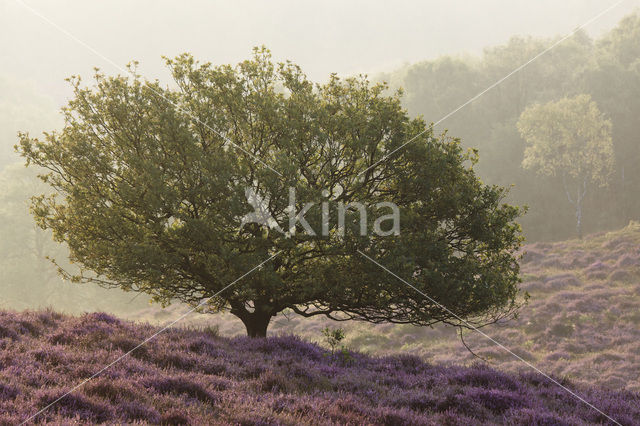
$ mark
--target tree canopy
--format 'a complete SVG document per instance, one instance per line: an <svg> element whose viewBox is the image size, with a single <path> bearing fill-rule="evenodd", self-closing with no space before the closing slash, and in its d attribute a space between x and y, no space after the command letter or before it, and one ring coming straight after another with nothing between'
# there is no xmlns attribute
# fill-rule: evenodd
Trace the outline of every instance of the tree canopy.
<svg viewBox="0 0 640 426"><path fill-rule="evenodd" d="M213 312L228 310L242 320L251 336L265 336L270 318L287 309L304 316L325 315L331 318L428 325L440 322L461 326L485 324L515 315L519 304L517 252L522 240L516 219L523 210L504 203L506 189L483 184L475 174L476 152L463 150L458 139L434 134L421 118L410 119L400 102L400 93L385 95L385 84L371 84L364 76L342 79L333 74L325 84L312 84L296 64L272 62L268 49L256 49L252 58L235 66L200 63L187 54L166 61L176 84L169 87L142 79L132 67L132 76L107 76L97 71L93 86L83 86L80 78L71 78L75 96L64 110L65 127L38 138L22 133L18 149L28 162L46 169L41 178L55 190L56 195L34 197L33 211L39 226L53 231L54 238L68 245L72 261L87 271L71 278L146 293L165 304L178 300L194 305L209 297L202 310ZM269 215L282 225L291 207L300 212L313 203L304 216L311 229L322 229L325 211L330 223L328 233L309 233L300 220L291 233L255 223L240 224L251 209L245 196L248 189L261 196ZM344 232L340 232L337 204L362 203L369 219L388 213L379 203L392 203L399 208L401 232L375 233L373 220L365 221L366 232L360 232L362 210L347 209ZM445 307L448 311L380 269L357 252L373 257ZM219 294L220 290L271 256L271 261ZM387 158L389 154L413 137L414 141ZM290 191L295 190L295 204L290 207Z"/></svg>
<svg viewBox="0 0 640 426"><path fill-rule="evenodd" d="M615 160L611 135L611 122L605 118L589 95L579 95L572 98L566 98L541 105L532 105L523 112L518 122L518 129L527 143L522 164L523 168L532 169L544 176L560 176L569 202L574 205L576 214L576 225L578 236L582 238L582 212L583 200L587 193L588 187L594 184L599 187L608 185L612 172ZM568 180L572 180L575 187L575 192L569 185Z"/></svg>

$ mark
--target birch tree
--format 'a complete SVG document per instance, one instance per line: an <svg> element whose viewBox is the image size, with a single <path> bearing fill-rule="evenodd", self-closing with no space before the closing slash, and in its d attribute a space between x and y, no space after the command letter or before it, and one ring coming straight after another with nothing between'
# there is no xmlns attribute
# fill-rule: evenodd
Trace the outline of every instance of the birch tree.
<svg viewBox="0 0 640 426"><path fill-rule="evenodd" d="M538 104L528 107L521 115L517 125L519 132L527 144L522 163L522 168L535 170L539 175L561 177L566 197L575 210L577 236L582 239L583 213L584 201L591 188L606 186L613 171L614 155L611 133L612 123L605 118L589 95L583 94L570 98L565 98L544 104Z"/></svg>

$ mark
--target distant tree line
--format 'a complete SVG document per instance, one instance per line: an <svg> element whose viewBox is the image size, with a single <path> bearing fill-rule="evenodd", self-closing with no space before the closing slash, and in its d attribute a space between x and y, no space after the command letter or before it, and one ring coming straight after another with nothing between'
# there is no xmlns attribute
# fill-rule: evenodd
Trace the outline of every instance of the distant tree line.
<svg viewBox="0 0 640 426"><path fill-rule="evenodd" d="M465 146L479 149L480 157L477 172L489 184L514 185L510 195L510 202L529 205L529 212L521 221L528 240L555 240L576 236L576 210L568 204L562 173L541 173L538 167L524 167L527 142L516 126L525 109L587 94L602 113L602 122L610 128L613 153L611 168L603 184L593 185L581 202L582 219L581 228L587 233L619 227L640 216L640 170L637 166L640 159L640 39L640 15L633 14L624 18L614 29L594 41L585 32L579 32L444 121L437 130L447 129L450 135L461 138ZM423 115L427 122L438 120L548 47L557 40L528 37L514 37L507 44L486 49L481 57L444 57L411 65L377 78L389 81L392 88L402 87L405 92L404 104L411 115ZM571 191L572 200L579 193Z"/></svg>

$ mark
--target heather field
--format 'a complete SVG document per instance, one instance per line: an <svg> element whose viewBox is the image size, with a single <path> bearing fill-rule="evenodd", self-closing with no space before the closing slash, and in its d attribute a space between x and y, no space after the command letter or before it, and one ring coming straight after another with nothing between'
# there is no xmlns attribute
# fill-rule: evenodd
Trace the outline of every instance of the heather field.
<svg viewBox="0 0 640 426"><path fill-rule="evenodd" d="M484 328L485 332L546 372L588 385L602 386L611 389L624 389L640 392L640 224L632 222L629 226L614 232L591 235L579 240L526 245L521 263L523 279L522 288L531 294L530 300L517 320ZM448 327L425 328L386 324L382 325L348 322L340 324L327 320L302 318L293 315L277 316L270 328L271 334L294 334L322 344L321 329L326 326L342 326L346 331L345 343L350 348L374 355L411 354L435 364L468 365L479 360L464 348L455 329ZM465 331L464 340L471 349L495 368L516 373L523 368L522 363L475 332ZM195 316L190 320L192 324L218 323L222 335L237 335L245 333L242 323L230 315L218 315L212 322L211 317ZM155 321L176 317L181 310L150 308L140 313L139 318Z"/></svg>
<svg viewBox="0 0 640 426"><path fill-rule="evenodd" d="M318 346L290 336L250 339L245 337L223 338L210 330L183 329L170 329L30 421L63 424L123 423L132 424L386 424L391 425L448 424L523 424L556 425L607 424L606 417L587 407L556 385L536 373L507 374L484 366L460 367L431 365L412 355L373 357L356 352L332 354ZM2 349L0 361L0 418L3 424L17 424L55 400L76 384L135 346L139 342L156 331L156 327L126 322L101 312L72 318L49 311L20 313L0 312L0 331ZM564 384L624 425L640 424L640 395L629 391L615 391L576 385L564 379Z"/></svg>
<svg viewBox="0 0 640 426"><path fill-rule="evenodd" d="M633 223L626 228L616 232L593 235L584 239L553 243L539 243L526 246L522 261L523 289L531 294L530 301L516 321L487 327L484 331L525 359L541 367L544 371L576 381L617 389L640 391L640 225ZM429 336L430 330L421 330L414 327L403 327L390 330L377 340L378 350L390 351L399 344L403 350L435 363L467 364L477 359L464 349L454 331L449 328L439 328L435 338ZM483 337L473 332L465 332L465 342L479 355L501 370L516 371L523 367L521 363ZM355 338L364 341L375 339L375 335L366 333Z"/></svg>
<svg viewBox="0 0 640 426"><path fill-rule="evenodd" d="M638 1L468 1L463 4L432 0L345 2L270 1L163 3L28 0L0 3L0 318L0 425L429 425L640 426L640 176L640 10Z"/></svg>

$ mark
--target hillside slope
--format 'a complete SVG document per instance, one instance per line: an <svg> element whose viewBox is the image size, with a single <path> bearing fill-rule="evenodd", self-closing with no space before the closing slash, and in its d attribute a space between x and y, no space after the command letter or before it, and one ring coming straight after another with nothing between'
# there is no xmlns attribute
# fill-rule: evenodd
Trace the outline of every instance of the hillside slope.
<svg viewBox="0 0 640 426"><path fill-rule="evenodd" d="M546 372L578 382L616 389L626 389L640 392L640 224L632 222L629 226L614 232L591 235L579 240L527 245L521 264L523 279L522 288L531 294L529 305L524 307L518 320L488 327L482 330ZM346 345L350 348L375 355L387 355L399 352L416 355L429 362L440 364L469 365L477 360L461 343L456 329L441 326L432 328L385 324L378 325L356 322L337 323L323 318L302 318L293 314L277 316L268 330L271 335L294 334L310 341L320 341L323 326L343 327L347 333ZM523 369L523 364L485 338L472 331L466 331L463 338L469 346L495 368L515 372ZM191 324L217 324L223 335L245 334L242 323L230 314L214 316L191 316ZM174 318L186 308L177 306L162 310L153 306L138 316L148 320Z"/></svg>
<svg viewBox="0 0 640 426"><path fill-rule="evenodd" d="M357 353L331 355L320 347L293 337L275 337L266 339L222 338L207 330L170 329L74 392L34 419L57 424L82 423L245 424L412 424L604 424L607 419L540 375L529 373L509 375L479 365L470 368L433 366L407 355L377 358ZM0 421L4 424L18 424L155 332L158 328L123 321L106 314L88 314L81 317L68 317L49 311L18 313L0 312ZM566 385L624 425L640 424L640 395L626 391L620 392L577 386L565 381Z"/></svg>
<svg viewBox="0 0 640 426"><path fill-rule="evenodd" d="M527 246L521 263L523 278L522 288L530 293L531 299L517 320L487 327L483 331L544 371L576 381L617 389L640 391L640 224L632 223L627 227L615 232L592 235L584 239L552 243L539 243ZM360 325L351 334L351 346L379 353L386 353L400 349L436 363L468 364L477 360L463 347L455 330L448 327L437 327L433 330L410 327L393 327L385 326L369 329ZM480 356L488 360L491 365L502 370L519 371L523 364L479 334L472 331L465 331L465 342Z"/></svg>

